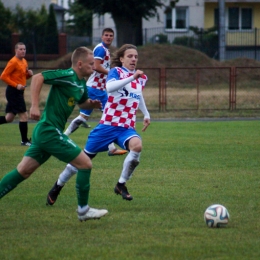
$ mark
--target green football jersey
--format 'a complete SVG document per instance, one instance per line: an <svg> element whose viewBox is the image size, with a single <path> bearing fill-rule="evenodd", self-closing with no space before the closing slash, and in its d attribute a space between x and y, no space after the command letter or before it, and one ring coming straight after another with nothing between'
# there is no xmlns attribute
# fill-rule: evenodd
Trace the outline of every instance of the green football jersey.
<svg viewBox="0 0 260 260"><path fill-rule="evenodd" d="M44 84L52 85L48 96L44 110L39 123L46 123L55 127L62 131L64 130L67 120L71 114L76 104L80 104L85 102L88 97L86 86L86 82L84 78L80 80L74 70L72 68L64 70L51 70L42 72L44 79Z"/></svg>

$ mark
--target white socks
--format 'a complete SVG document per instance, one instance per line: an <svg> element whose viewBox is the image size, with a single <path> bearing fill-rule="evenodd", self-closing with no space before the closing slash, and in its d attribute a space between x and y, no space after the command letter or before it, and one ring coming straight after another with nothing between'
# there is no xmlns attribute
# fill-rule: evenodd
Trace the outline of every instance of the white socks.
<svg viewBox="0 0 260 260"><path fill-rule="evenodd" d="M77 212L81 214L86 212L89 208L89 207L90 206L86 205L82 207L78 205L78 207Z"/></svg>
<svg viewBox="0 0 260 260"><path fill-rule="evenodd" d="M141 153L136 152L132 151L130 151L126 157L123 164L123 168L121 174L121 175L118 182L120 183L124 183L132 176L134 171L136 167L139 163L139 161Z"/></svg>
<svg viewBox="0 0 260 260"><path fill-rule="evenodd" d="M116 148L114 143L112 143L108 145L108 149L109 151L113 151L117 149L118 148Z"/></svg>
<svg viewBox="0 0 260 260"><path fill-rule="evenodd" d="M68 182L70 178L78 172L77 168L76 168L70 164L67 164L66 168L63 171L59 176L57 183L60 186L64 186L66 182Z"/></svg>
<svg viewBox="0 0 260 260"><path fill-rule="evenodd" d="M72 121L64 133L64 134L68 136L69 135L75 131L81 124L87 121L87 120L80 115L79 116L72 120Z"/></svg>

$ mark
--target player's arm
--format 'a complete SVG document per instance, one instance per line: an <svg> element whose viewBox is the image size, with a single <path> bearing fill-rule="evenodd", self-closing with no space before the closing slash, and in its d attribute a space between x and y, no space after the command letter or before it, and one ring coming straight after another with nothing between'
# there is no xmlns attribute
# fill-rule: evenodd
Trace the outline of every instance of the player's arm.
<svg viewBox="0 0 260 260"><path fill-rule="evenodd" d="M13 62L8 62L7 65L1 75L1 77L2 81L3 81L8 85L13 87L16 88L18 84L17 82L13 81L11 76L13 72L15 69L16 64Z"/></svg>
<svg viewBox="0 0 260 260"><path fill-rule="evenodd" d="M139 108L143 114L144 115L143 126L144 126L142 130L143 131L145 131L150 124L150 115L147 109L144 99L143 95L141 93L140 97Z"/></svg>
<svg viewBox="0 0 260 260"><path fill-rule="evenodd" d="M30 88L31 98L30 119L31 118L34 120L39 120L40 118L40 111L39 107L40 97L40 93L44 82L44 78L41 72L32 77Z"/></svg>
<svg viewBox="0 0 260 260"><path fill-rule="evenodd" d="M100 59L95 59L94 62L94 70L98 72L99 73L105 74L106 75L108 74L108 70L106 70L106 69L102 67L101 62L102 64L102 60Z"/></svg>
<svg viewBox="0 0 260 260"><path fill-rule="evenodd" d="M118 79L118 75L117 77L118 72L115 70L111 70L111 77L108 77L106 85L106 89L108 93L110 93L118 90L123 87L127 84L142 76L144 71L138 70L131 76L127 78L123 79ZM114 74L115 76L112 75Z"/></svg>
<svg viewBox="0 0 260 260"><path fill-rule="evenodd" d="M32 77L33 75L33 71L28 69L27 67L26 72L26 79L28 79Z"/></svg>
<svg viewBox="0 0 260 260"><path fill-rule="evenodd" d="M100 101L98 100L87 99L84 103L78 104L78 106L82 109L93 109L97 108L98 109L102 108L102 105Z"/></svg>

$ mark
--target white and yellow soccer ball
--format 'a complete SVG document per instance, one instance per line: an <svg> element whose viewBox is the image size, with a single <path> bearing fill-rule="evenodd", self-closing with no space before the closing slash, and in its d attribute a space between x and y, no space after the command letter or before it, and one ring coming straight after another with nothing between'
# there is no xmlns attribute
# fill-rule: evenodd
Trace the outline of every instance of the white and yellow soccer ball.
<svg viewBox="0 0 260 260"><path fill-rule="evenodd" d="M228 210L222 205L218 204L214 204L214 205L209 206L206 210L204 214L204 219L207 226L210 227L215 228L224 227L228 224L230 217Z"/></svg>

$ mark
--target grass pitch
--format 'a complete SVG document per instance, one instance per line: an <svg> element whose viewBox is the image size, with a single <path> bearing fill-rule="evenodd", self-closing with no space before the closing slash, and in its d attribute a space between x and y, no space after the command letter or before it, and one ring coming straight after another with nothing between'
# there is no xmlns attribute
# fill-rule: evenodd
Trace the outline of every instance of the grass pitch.
<svg viewBox="0 0 260 260"><path fill-rule="evenodd" d="M109 214L100 220L79 222L75 211L77 207L74 178L64 187L58 200L54 206L45 206L46 196L59 174L65 167L64 163L52 158L35 172L32 176L3 198L0 205L0 259L103 259L141 259L260 259L260 226L259 222L260 210L260 183L259 178L260 160L260 121L182 122L153 122L146 132L141 132L142 123L138 123L137 128L143 139L143 150L140 163L133 177L126 185L134 198L132 202L126 201L113 193L114 186L118 179L125 156L110 157L105 153L100 154L94 159L91 179L90 206L109 209ZM16 166L27 148L20 146L20 138L18 123L0 126L0 141L1 169L0 178ZM231 218L227 227L219 229L208 228L203 219L203 213L208 206L216 203L223 204L229 211ZM85 143L89 129L81 128L70 137L83 147ZM35 124L29 124L30 134Z"/></svg>

